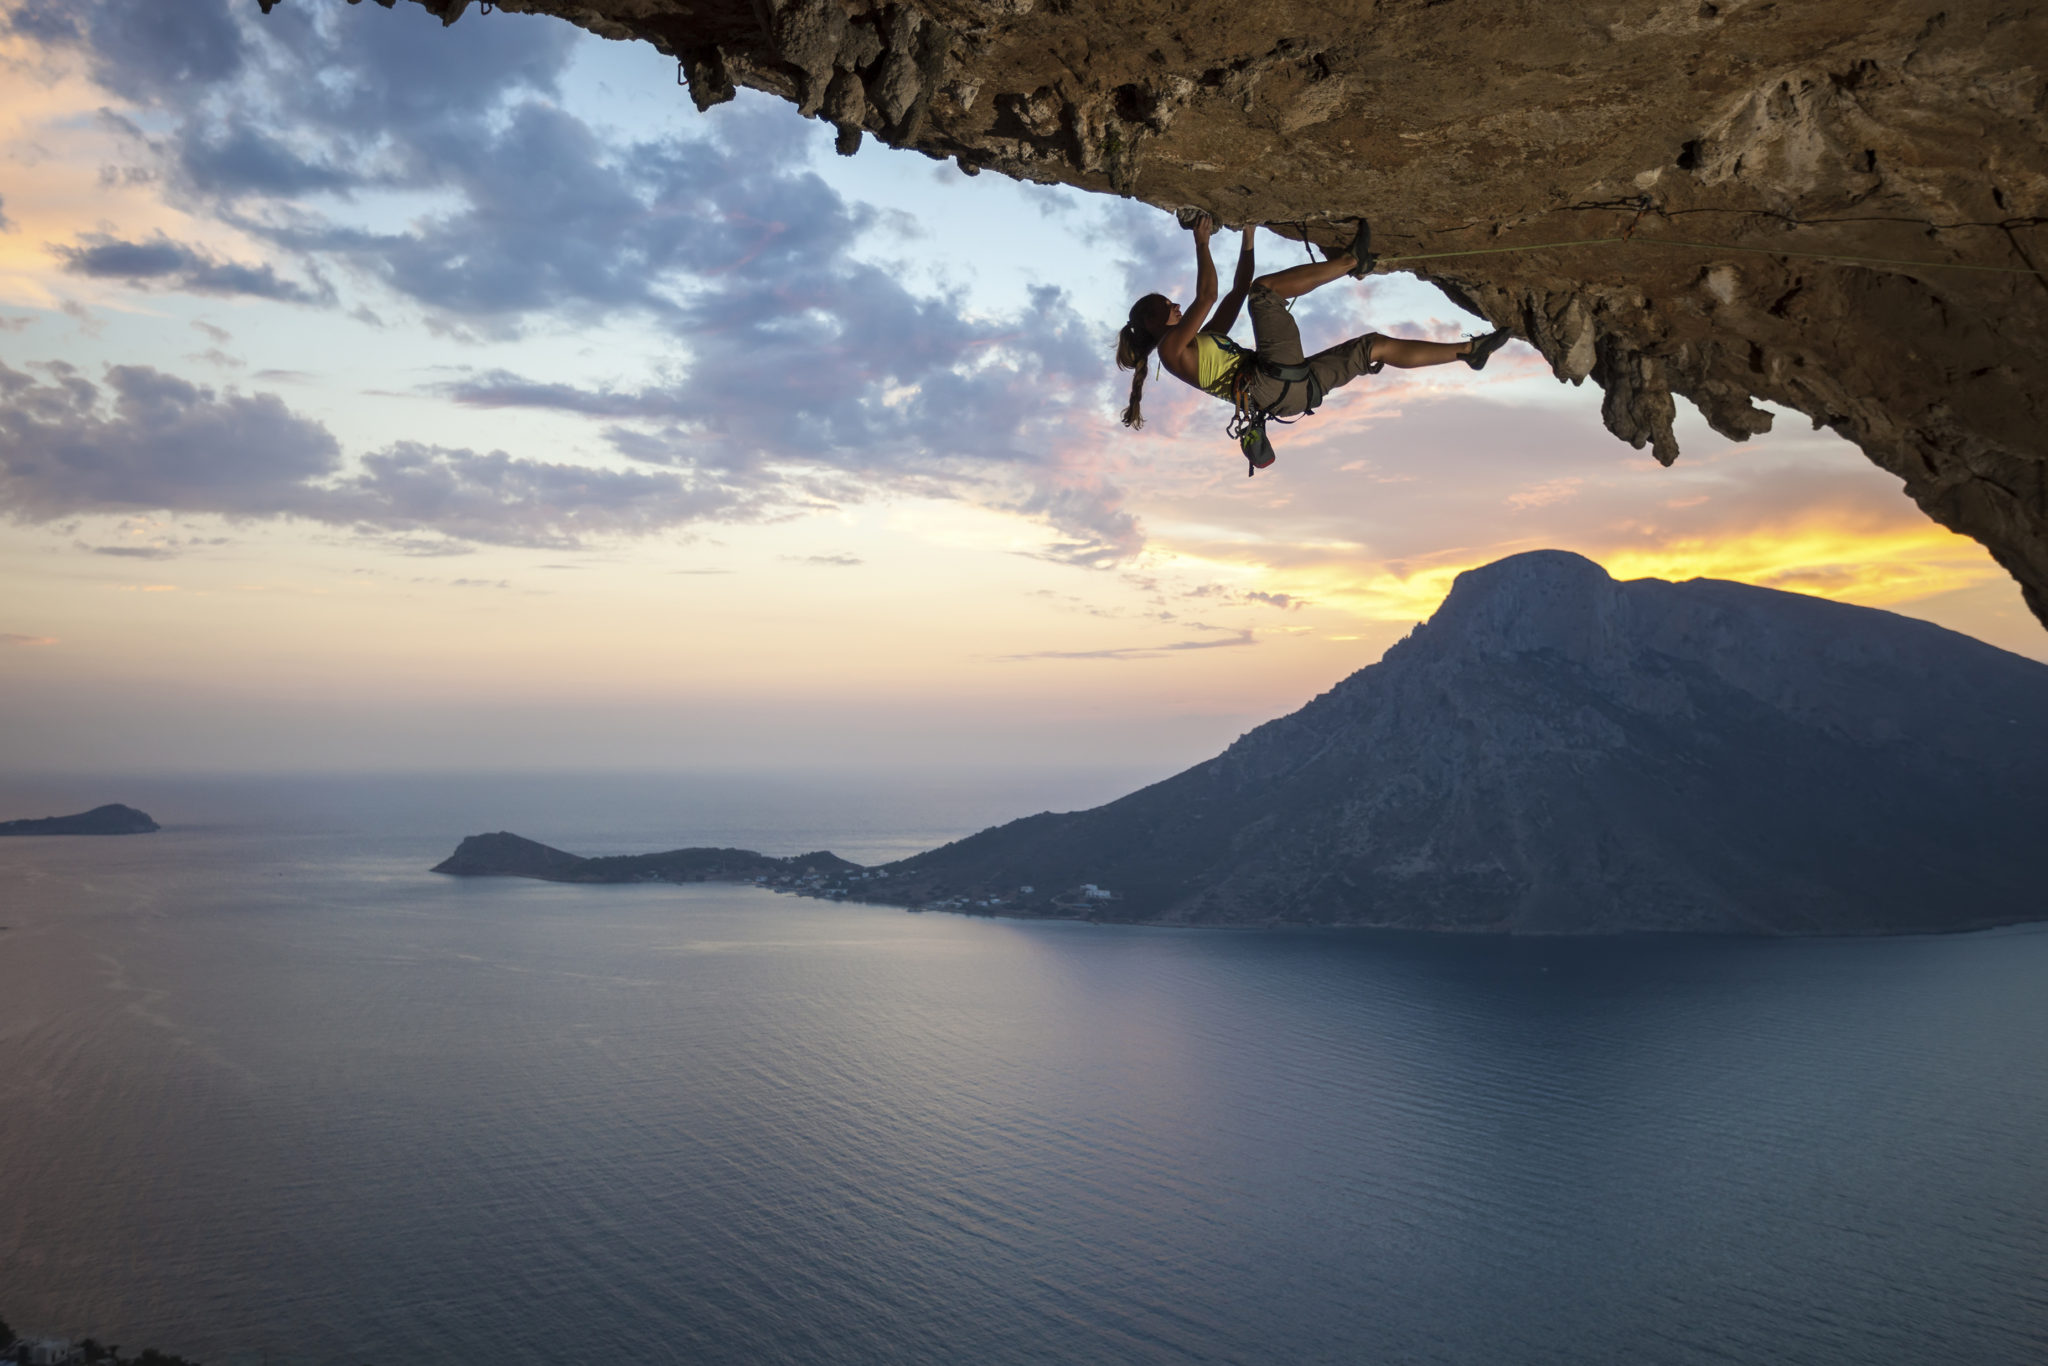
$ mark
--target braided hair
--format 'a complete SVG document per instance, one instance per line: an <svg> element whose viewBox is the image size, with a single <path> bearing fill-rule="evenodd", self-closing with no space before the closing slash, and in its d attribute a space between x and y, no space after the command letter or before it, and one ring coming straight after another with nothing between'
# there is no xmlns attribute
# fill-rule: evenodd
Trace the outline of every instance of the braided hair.
<svg viewBox="0 0 2048 1366"><path fill-rule="evenodd" d="M1122 424L1135 430L1142 428L1143 420L1141 409L1142 397L1149 362L1158 341L1146 317L1155 314L1161 304L1170 307L1170 301L1157 293L1144 296L1133 305L1127 322L1118 335L1116 361L1119 368L1134 371L1127 406L1121 414Z"/></svg>

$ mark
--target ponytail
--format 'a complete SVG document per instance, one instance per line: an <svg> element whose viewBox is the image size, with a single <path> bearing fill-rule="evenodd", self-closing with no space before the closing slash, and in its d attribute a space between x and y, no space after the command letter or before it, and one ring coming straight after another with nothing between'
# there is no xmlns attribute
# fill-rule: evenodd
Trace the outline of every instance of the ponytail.
<svg viewBox="0 0 2048 1366"><path fill-rule="evenodd" d="M1143 427L1141 403L1150 357L1156 343L1148 332L1132 320L1119 331L1116 359L1119 368L1133 370L1128 404L1121 414L1121 423L1135 431Z"/></svg>
<svg viewBox="0 0 2048 1366"><path fill-rule="evenodd" d="M1118 368L1134 370L1128 405L1121 415L1122 424L1135 430L1141 429L1143 424L1141 405L1148 364L1157 345L1159 332L1163 331L1171 314L1171 301L1156 293L1144 296L1132 306L1127 323L1119 332L1116 356Z"/></svg>

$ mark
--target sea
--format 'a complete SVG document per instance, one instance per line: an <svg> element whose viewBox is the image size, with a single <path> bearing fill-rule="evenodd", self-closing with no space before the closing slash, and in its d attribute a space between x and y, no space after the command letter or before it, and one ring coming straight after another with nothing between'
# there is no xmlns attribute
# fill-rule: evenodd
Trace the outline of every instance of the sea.
<svg viewBox="0 0 2048 1366"><path fill-rule="evenodd" d="M19 1332L159 1348L205 1362L369 1366L522 1363L1598 1363L2035 1366L2048 1359L2048 926L1939 937L1523 939L1042 923L829 903L736 886L571 886L431 874L464 834L505 828L583 854L714 844L884 861L1018 814L1095 804L1133 785L1129 773L164 777L0 780L0 817L47 815L123 800L164 824L147 837L0 839L0 1314Z"/></svg>

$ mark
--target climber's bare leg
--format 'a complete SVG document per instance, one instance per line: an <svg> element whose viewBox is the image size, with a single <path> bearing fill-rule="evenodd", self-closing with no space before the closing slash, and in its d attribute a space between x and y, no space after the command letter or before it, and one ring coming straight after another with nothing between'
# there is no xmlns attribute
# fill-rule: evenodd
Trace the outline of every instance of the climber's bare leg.
<svg viewBox="0 0 2048 1366"><path fill-rule="evenodd" d="M1298 297L1334 280L1348 276L1356 263L1350 253L1342 253L1329 260L1306 263L1259 277L1254 283L1267 289L1284 299Z"/></svg>
<svg viewBox="0 0 2048 1366"><path fill-rule="evenodd" d="M1373 339L1370 360L1399 368L1420 368L1448 363L1464 358L1472 342L1444 343L1379 336Z"/></svg>

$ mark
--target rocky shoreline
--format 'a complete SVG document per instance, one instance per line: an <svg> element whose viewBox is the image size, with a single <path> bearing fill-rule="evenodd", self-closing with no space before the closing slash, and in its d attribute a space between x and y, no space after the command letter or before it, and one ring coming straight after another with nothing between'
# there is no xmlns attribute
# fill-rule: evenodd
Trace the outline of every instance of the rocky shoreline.
<svg viewBox="0 0 2048 1366"><path fill-rule="evenodd" d="M154 1348L145 1348L133 1356L123 1354L117 1346L104 1345L89 1337L73 1342L65 1338L19 1336L0 1318L0 1363L16 1363L20 1366L202 1366L198 1362Z"/></svg>

